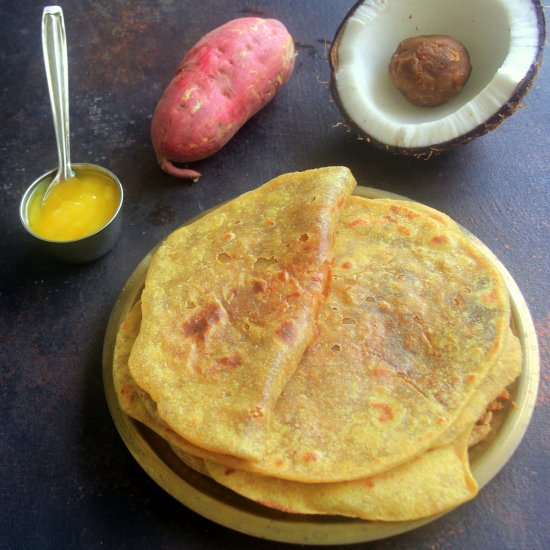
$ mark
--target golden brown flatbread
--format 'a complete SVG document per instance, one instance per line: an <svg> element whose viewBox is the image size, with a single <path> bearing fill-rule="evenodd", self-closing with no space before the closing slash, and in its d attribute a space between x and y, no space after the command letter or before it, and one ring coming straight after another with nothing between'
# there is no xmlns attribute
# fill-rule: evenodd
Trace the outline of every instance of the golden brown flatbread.
<svg viewBox="0 0 550 550"><path fill-rule="evenodd" d="M188 466L246 497L268 506L288 512L310 514L337 514L374 520L399 521L424 517L446 511L474 497L477 491L477 485L470 473L465 446L472 441L466 439L467 431L450 443L425 452L415 459L380 475L353 481L321 484L306 484L268 477L238 470L239 462L234 462L235 469L214 462L218 457L199 448L187 445L175 433L149 414L148 407L143 406L142 395L129 374L127 364L129 353L139 330L141 318L139 301L131 310L119 330L114 361L115 388L124 409L170 442L174 451ZM517 374L517 357L503 356L503 366L495 370L505 373L510 370ZM195 456L192 452L197 452L204 457ZM516 338L510 331L510 338Z"/></svg>
<svg viewBox="0 0 550 550"><path fill-rule="evenodd" d="M508 305L501 279L489 263L459 232L442 232L442 223L403 205L352 197L348 200L339 225L334 251L335 261L331 291L319 312L318 335L301 359L300 366L284 389L267 420L270 426L253 445L262 445L262 457L244 465L246 470L307 482L347 480L376 474L409 460L431 446L452 424L501 351ZM173 430L182 435L158 410L158 414ZM199 441L195 446L211 450ZM472 322L478 316L483 322Z"/></svg>
<svg viewBox="0 0 550 550"><path fill-rule="evenodd" d="M372 476L408 461L430 447L452 424L500 355L510 315L507 293L501 277L489 261L460 232L447 230L439 221L402 205L351 197L347 201L339 223L334 249L334 263L331 290L320 310L318 320L319 333L302 358L300 365L276 402L261 459L247 464L246 470L271 476L305 482L339 481Z"/></svg>
<svg viewBox="0 0 550 550"><path fill-rule="evenodd" d="M140 303L134 306L117 334L113 371L115 389L123 410L161 435L189 465L248 498L287 511L400 521L440 513L474 496L477 489L468 467L467 445L489 429L471 429L490 402L520 374L521 356L519 341L510 328L510 305L505 283L491 261L452 219L426 206L397 200L348 197L354 181L345 169L333 168L283 176L215 211L170 236L153 257ZM300 187L300 201L290 192Z"/></svg>
<svg viewBox="0 0 550 550"><path fill-rule="evenodd" d="M271 410L314 334L316 314L327 289L333 239L342 205L355 186L355 181L347 167L331 167L283 175L221 207L170 235L152 257L142 296L142 325L129 360L131 376L156 404L160 416L176 432L190 442L211 451L259 460L262 453L263 432Z"/></svg>
<svg viewBox="0 0 550 550"><path fill-rule="evenodd" d="M196 446L179 436L158 414L156 403L135 382L131 375L128 365L129 357L135 341L139 333L142 319L141 308L141 302L137 301L131 308L119 328L116 338L113 361L113 380L115 392L120 406L124 413L145 425L167 441L189 455L222 462L235 467L242 467L246 462L242 459L235 457L212 452Z"/></svg>
<svg viewBox="0 0 550 550"><path fill-rule="evenodd" d="M470 472L467 449L468 431L448 445L429 450L402 465L375 476L358 480L330 483L301 483L239 471L208 461L204 461L204 467L210 476L220 484L248 498L266 506L290 513L339 515L370 520L391 521L404 521L427 517L449 510L475 497L479 486ZM194 468L201 468L200 463L194 462Z"/></svg>

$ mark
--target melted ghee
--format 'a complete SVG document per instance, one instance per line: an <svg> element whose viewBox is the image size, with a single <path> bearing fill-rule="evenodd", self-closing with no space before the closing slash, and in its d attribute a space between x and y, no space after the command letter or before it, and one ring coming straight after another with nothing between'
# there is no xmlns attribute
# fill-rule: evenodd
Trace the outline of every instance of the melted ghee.
<svg viewBox="0 0 550 550"><path fill-rule="evenodd" d="M92 170L77 170L75 177L62 181L53 188L43 205L42 200L49 181L40 186L30 199L28 209L28 218L29 226L34 233L43 238L56 241L64 241L78 239L94 233L108 223L115 213L120 203L120 190L114 181L106 175Z"/></svg>

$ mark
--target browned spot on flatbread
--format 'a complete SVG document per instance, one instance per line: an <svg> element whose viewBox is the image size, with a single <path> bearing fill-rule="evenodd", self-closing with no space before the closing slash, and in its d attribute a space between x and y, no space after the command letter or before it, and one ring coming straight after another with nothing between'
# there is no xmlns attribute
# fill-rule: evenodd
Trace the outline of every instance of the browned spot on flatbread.
<svg viewBox="0 0 550 550"><path fill-rule="evenodd" d="M325 267L327 268L326 273L326 278L325 287L323 293L323 298L325 298L326 299L329 295L332 287L333 277L333 262L329 262Z"/></svg>
<svg viewBox="0 0 550 550"><path fill-rule="evenodd" d="M372 403L372 407L380 411L378 418L382 422L394 419L394 414L393 410L391 406L385 403Z"/></svg>
<svg viewBox="0 0 550 550"><path fill-rule="evenodd" d="M218 304L210 303L204 306L201 310L191 316L183 325L183 333L185 337L190 337L194 338L197 344L204 344L208 333L212 326L219 322L222 317L222 309Z"/></svg>
<svg viewBox="0 0 550 550"><path fill-rule="evenodd" d="M289 274L286 270L282 270L277 273L277 275L278 279L282 282L287 282L289 279Z"/></svg>
<svg viewBox="0 0 550 550"><path fill-rule="evenodd" d="M437 235L433 237L432 236L431 242L432 244L439 245L445 244L448 242L448 238L444 235Z"/></svg>
<svg viewBox="0 0 550 550"><path fill-rule="evenodd" d="M418 214L410 210L409 209L399 205L391 205L390 207L390 211L395 214L403 216L409 219L409 220L413 220L419 216Z"/></svg>
<svg viewBox="0 0 550 550"><path fill-rule="evenodd" d="M373 377L382 377L390 375L392 371L388 368L380 364L377 364L376 366L369 371L369 375Z"/></svg>
<svg viewBox="0 0 550 550"><path fill-rule="evenodd" d="M397 230L401 233L405 235L410 235L411 232L410 231L407 227L400 225L398 225L397 228Z"/></svg>
<svg viewBox="0 0 550 550"><path fill-rule="evenodd" d="M494 302L498 299L499 295L498 293L498 289L494 288L492 291L483 295L482 299L485 304L490 304Z"/></svg>
<svg viewBox="0 0 550 550"><path fill-rule="evenodd" d="M231 370L238 367L242 365L242 357L238 354L233 354L235 355L221 357L218 361L218 363L225 367L224 370Z"/></svg>
<svg viewBox="0 0 550 550"><path fill-rule="evenodd" d="M464 307L465 303L465 299L464 298L461 294L457 294L453 299L454 303L455 303L456 307L460 308Z"/></svg>
<svg viewBox="0 0 550 550"><path fill-rule="evenodd" d="M262 407L258 405L257 405L250 410L250 415L254 418L260 418L264 416L264 411Z"/></svg>
<svg viewBox="0 0 550 550"><path fill-rule="evenodd" d="M254 280L252 283L253 292L255 293L259 293L264 292L267 288L268 285L266 280Z"/></svg>
<svg viewBox="0 0 550 550"><path fill-rule="evenodd" d="M357 226L361 224L368 224L368 222L363 218L360 217L353 220L347 224L349 228L350 227L354 227Z"/></svg>
<svg viewBox="0 0 550 550"><path fill-rule="evenodd" d="M303 459L304 463L308 463L315 462L317 459L317 455L313 452L305 452L303 455Z"/></svg>
<svg viewBox="0 0 550 550"><path fill-rule="evenodd" d="M286 321L282 322L276 332L277 337L284 343L288 345L292 345L295 341L297 336L296 326L290 322Z"/></svg>
<svg viewBox="0 0 550 550"><path fill-rule="evenodd" d="M294 278L289 281L291 289L290 293L287 294L287 297L292 298L300 297L302 294L302 292L296 280Z"/></svg>
<svg viewBox="0 0 550 550"><path fill-rule="evenodd" d="M441 223L446 223L446 222L445 218L441 215L439 215L436 213L430 213L430 217Z"/></svg>

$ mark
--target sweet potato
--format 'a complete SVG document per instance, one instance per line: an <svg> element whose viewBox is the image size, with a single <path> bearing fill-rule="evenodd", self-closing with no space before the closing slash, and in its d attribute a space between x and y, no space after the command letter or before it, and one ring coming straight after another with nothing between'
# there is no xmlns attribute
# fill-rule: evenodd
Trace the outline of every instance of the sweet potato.
<svg viewBox="0 0 550 550"><path fill-rule="evenodd" d="M229 141L245 122L267 104L287 81L293 70L295 54L293 41L284 25L275 19L264 19L251 17L232 20L204 36L183 58L173 79L162 96L153 114L151 131L153 145L161 168L172 176L196 180L201 174L196 171L178 166L174 163L186 163L203 159L215 153Z"/></svg>

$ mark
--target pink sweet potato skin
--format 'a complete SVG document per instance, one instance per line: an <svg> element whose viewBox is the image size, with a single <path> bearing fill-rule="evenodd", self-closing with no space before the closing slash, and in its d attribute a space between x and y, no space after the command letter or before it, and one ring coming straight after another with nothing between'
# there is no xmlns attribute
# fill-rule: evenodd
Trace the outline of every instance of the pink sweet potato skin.
<svg viewBox="0 0 550 550"><path fill-rule="evenodd" d="M153 145L161 168L172 175L183 178L197 179L201 174L193 170L178 167L173 163L185 163L203 159L215 153L232 138L242 125L269 102L290 77L294 66L295 52L292 38L283 24L275 19L264 19L251 17L232 20L204 36L183 58L174 77L161 98L153 114L151 132Z"/></svg>

